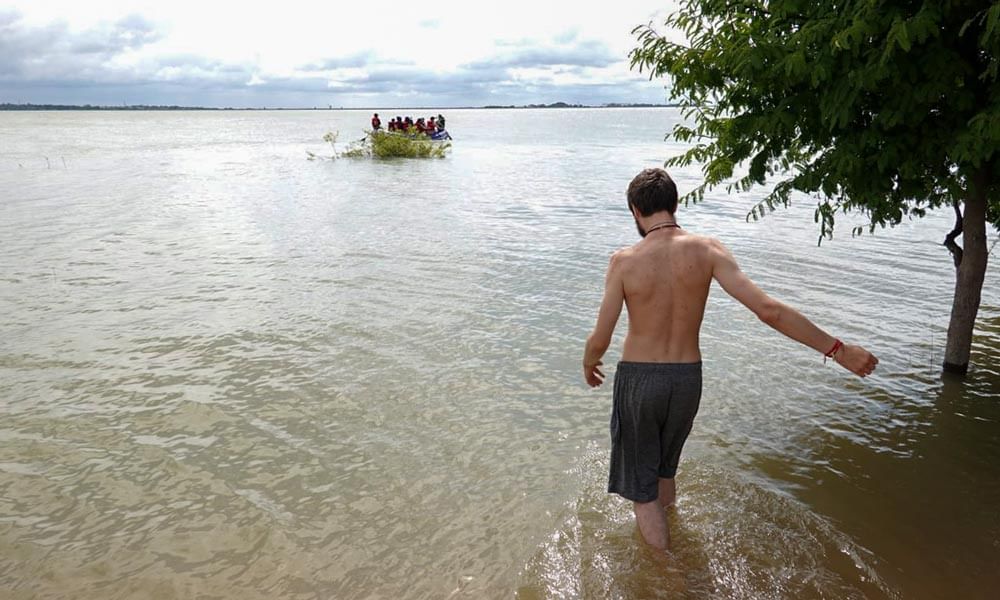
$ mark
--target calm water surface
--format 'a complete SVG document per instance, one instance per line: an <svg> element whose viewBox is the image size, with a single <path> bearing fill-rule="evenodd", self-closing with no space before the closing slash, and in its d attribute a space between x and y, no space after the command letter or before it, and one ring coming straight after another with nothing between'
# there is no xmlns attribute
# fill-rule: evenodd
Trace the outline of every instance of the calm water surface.
<svg viewBox="0 0 1000 600"><path fill-rule="evenodd" d="M368 113L346 111L197 113L0 113L0 596L7 598L193 598L987 598L1000 586L1000 298L996 266L988 271L970 377L943 380L940 371L954 272L941 241L951 225L948 212L852 240L846 216L838 238L818 248L809 197L755 224L743 219L762 192L729 197L723 190L678 213L683 226L723 238L760 285L845 340L864 343L882 359L876 377L861 381L762 325L716 288L704 324L705 395L678 477L680 505L671 519L676 555L664 562L639 545L628 503L605 493L611 389L587 390L578 372L583 340L594 321L609 253L637 239L622 192L633 175L676 151L662 137L679 116L673 110L449 111L454 151L442 161L307 161L305 152L329 153L320 138L333 129L346 141L360 136ZM696 168L673 173L683 192L700 182ZM624 317L607 363L619 356Z"/></svg>

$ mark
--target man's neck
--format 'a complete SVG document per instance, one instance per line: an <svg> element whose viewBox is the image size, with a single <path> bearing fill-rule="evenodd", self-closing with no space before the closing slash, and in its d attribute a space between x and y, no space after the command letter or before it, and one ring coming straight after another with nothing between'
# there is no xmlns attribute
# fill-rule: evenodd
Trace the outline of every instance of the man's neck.
<svg viewBox="0 0 1000 600"><path fill-rule="evenodd" d="M647 235L652 232L658 230L676 228L677 223L675 214L669 212L665 211L659 211L648 216L638 216L636 219L638 225L642 232L646 232Z"/></svg>

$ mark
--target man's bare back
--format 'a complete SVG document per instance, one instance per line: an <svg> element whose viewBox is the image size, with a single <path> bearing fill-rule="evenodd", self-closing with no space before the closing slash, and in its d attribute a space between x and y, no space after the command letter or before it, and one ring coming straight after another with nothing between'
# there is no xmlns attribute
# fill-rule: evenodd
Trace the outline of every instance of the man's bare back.
<svg viewBox="0 0 1000 600"><path fill-rule="evenodd" d="M674 478L680 453L697 412L701 391L701 360L699 334L712 280L774 329L819 352L862 378L873 372L879 360L861 346L846 344L826 333L793 308L768 296L741 271L731 253L717 240L683 231L676 222L677 192L674 183L662 169L648 169L639 174L628 187L628 203L643 240L612 255L605 279L605 290L594 331L587 339L582 366L587 385L599 387L604 381L601 359L608 348L623 305L628 307L629 327L616 377L612 418L612 460L608 491L633 500L637 522L645 541L662 550L670 545L664 510L674 502Z"/></svg>
<svg viewBox="0 0 1000 600"><path fill-rule="evenodd" d="M675 228L665 228L653 232L634 246L615 252L610 267L613 278L620 279L624 302L629 314L629 327L622 354L622 361L684 363L700 361L699 332L712 278L710 255L712 251L710 240Z"/></svg>

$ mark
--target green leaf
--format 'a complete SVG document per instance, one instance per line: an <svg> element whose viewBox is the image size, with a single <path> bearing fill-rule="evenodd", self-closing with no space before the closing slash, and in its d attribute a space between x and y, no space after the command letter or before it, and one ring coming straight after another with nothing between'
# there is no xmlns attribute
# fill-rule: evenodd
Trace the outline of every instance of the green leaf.
<svg viewBox="0 0 1000 600"><path fill-rule="evenodd" d="M898 21L893 27L894 36L897 43L904 52L908 52L911 48L906 23L903 21Z"/></svg>

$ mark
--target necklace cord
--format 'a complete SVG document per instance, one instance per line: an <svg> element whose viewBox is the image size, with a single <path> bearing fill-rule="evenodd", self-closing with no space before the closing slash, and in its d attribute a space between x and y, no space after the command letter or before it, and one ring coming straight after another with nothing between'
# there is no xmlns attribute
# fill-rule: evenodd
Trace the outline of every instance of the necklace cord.
<svg viewBox="0 0 1000 600"><path fill-rule="evenodd" d="M680 228L680 225L675 222L664 221L654 225L647 230L646 231L646 235L658 229L669 228Z"/></svg>

